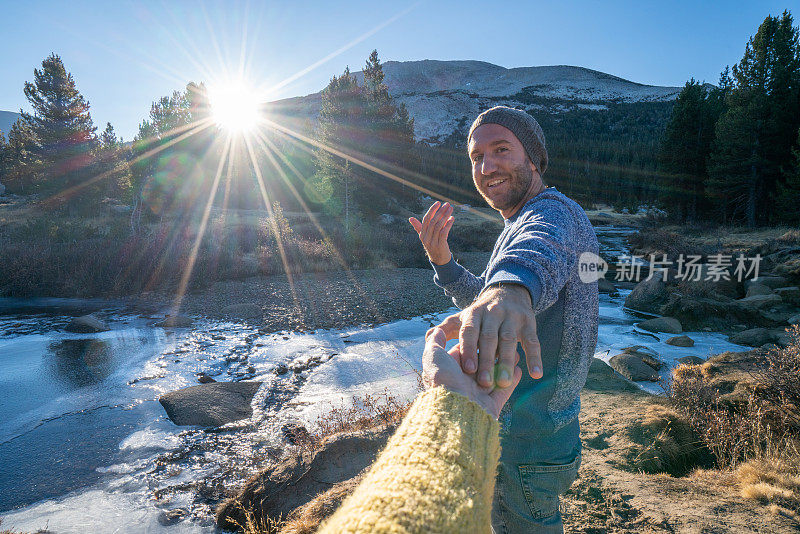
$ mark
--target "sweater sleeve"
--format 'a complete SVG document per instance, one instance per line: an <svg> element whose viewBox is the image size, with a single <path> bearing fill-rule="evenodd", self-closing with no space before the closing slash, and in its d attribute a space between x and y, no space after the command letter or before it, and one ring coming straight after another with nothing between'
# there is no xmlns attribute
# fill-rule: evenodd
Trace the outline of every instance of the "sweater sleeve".
<svg viewBox="0 0 800 534"><path fill-rule="evenodd" d="M512 282L527 286L531 296L534 313L539 313L550 307L558 299L558 294L572 274L577 265L576 238L576 223L572 214L564 203L551 199L545 199L540 202L536 211L528 213L516 223L516 227L501 255L488 267L486 273L486 287L502 282Z"/></svg>
<svg viewBox="0 0 800 534"><path fill-rule="evenodd" d="M484 287L484 279L473 274L456 262L452 257L449 263L441 266L431 263L435 271L434 280L435 284L444 289L446 295L452 299L455 305L461 309L468 307L474 300Z"/></svg>
<svg viewBox="0 0 800 534"><path fill-rule="evenodd" d="M497 463L499 459L499 424L479 406L462 395L437 387L421 394L413 404L400 426L353 494L345 500L341 507L320 529L321 534L344 533L490 533L491 508Z"/></svg>

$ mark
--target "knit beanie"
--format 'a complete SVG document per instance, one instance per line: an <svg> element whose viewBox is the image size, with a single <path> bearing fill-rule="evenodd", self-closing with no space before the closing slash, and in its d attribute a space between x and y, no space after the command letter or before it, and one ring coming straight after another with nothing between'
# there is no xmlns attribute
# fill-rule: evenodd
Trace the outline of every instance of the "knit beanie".
<svg viewBox="0 0 800 534"><path fill-rule="evenodd" d="M531 161L542 176L548 166L548 155L545 143L545 138L542 128L534 118L526 112L505 106L496 106L481 113L475 120L470 129L468 137L468 145L475 129L484 124L498 124L508 129L519 139Z"/></svg>

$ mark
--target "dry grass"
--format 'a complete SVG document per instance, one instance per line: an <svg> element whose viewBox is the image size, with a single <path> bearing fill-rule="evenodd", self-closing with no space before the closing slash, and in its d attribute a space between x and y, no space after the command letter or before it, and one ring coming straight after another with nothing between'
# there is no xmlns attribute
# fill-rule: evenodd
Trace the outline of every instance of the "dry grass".
<svg viewBox="0 0 800 534"><path fill-rule="evenodd" d="M797 450L792 450L767 458L759 458L745 462L736 469L735 473L741 488L741 495L746 498L758 500L765 504L770 503L796 511L800 511L800 457Z"/></svg>
<svg viewBox="0 0 800 534"><path fill-rule="evenodd" d="M736 373L720 377L720 371L709 363L697 366L679 366L674 372L669 397L677 409L686 414L693 430L698 433L715 458L718 468L731 471L743 497L776 506L778 511L795 517L800 508L800 418L797 410L800 403L800 327L795 326L789 330L791 341L787 348L764 351L756 370L748 371L749 379L744 379L740 373L733 388L729 379Z"/></svg>
<svg viewBox="0 0 800 534"><path fill-rule="evenodd" d="M281 519L275 519L267 517L258 517L250 511L243 508L246 518L245 524L243 525L237 523L241 532L245 534L281 534L282 529L286 522Z"/></svg>
<svg viewBox="0 0 800 534"><path fill-rule="evenodd" d="M709 454L699 436L694 432L688 419L670 407L655 404L648 406L642 422L629 430L631 440L643 446L631 460L632 466L647 473L667 473L674 476L682 476L699 465L708 465Z"/></svg>
<svg viewBox="0 0 800 534"><path fill-rule="evenodd" d="M279 534L311 534L317 531L322 522L334 513L342 502L353 492L360 482L364 474L337 484L327 491L317 496L310 502L294 511L288 518L281 528ZM249 532L245 534L261 534L257 532Z"/></svg>

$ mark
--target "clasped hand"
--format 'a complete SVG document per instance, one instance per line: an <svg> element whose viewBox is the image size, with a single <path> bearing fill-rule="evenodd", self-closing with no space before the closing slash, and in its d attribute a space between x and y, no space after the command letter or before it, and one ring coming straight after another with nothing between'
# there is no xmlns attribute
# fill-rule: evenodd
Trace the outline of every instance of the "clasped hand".
<svg viewBox="0 0 800 534"><path fill-rule="evenodd" d="M461 367L465 373L474 374L479 385L489 387L496 383L499 388L506 388L513 382L514 370L519 358L516 348L519 341L522 345L529 373L532 378L537 379L543 376L540 346L529 292L524 286L513 284L503 284L485 289L473 304L456 314L449 316L439 326L444 332L447 339L459 339Z"/></svg>
<svg viewBox="0 0 800 534"><path fill-rule="evenodd" d="M423 355L423 380L428 387L442 386L451 391L462 394L482 407L488 414L497 419L502 408L521 379L522 370L518 367L514 367L512 381L508 387L500 388L483 387L476 383L473 377L464 373L461 367L462 355L458 344L448 351L445 347L447 339L444 330L439 327L434 327L427 332L425 349Z"/></svg>

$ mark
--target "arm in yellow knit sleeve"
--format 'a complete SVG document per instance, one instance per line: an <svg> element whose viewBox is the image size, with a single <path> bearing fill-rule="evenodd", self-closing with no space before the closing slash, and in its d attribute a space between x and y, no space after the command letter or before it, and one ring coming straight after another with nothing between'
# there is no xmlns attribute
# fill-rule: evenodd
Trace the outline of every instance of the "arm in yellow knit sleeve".
<svg viewBox="0 0 800 534"><path fill-rule="evenodd" d="M437 387L426 391L418 397L398 429L356 490L321 528L319 533L475 533L490 532L491 507L500 448L498 423L484 409L463 395Z"/></svg>

